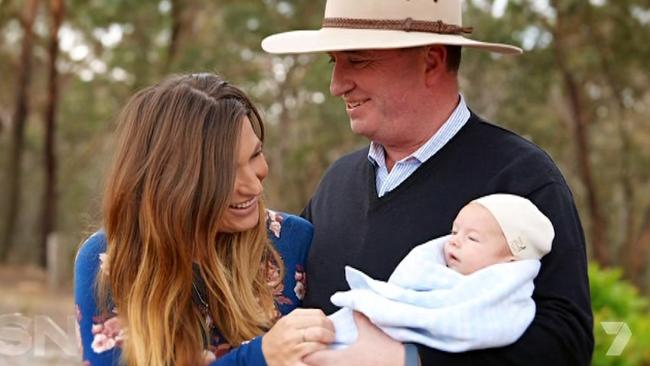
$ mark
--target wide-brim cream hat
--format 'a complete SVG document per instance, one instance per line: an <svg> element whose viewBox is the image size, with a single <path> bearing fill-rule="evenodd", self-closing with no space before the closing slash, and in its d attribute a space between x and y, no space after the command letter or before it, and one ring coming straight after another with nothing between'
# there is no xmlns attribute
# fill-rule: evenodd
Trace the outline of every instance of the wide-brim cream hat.
<svg viewBox="0 0 650 366"><path fill-rule="evenodd" d="M507 44L483 42L466 38L463 34L471 33L473 29L462 26L462 11L461 0L327 0L322 28L318 30L300 30L275 34L265 38L262 42L262 48L269 53L302 53L373 49L385 49L404 48L436 44L454 45L479 49L504 54L518 54L522 52L521 48Z"/></svg>

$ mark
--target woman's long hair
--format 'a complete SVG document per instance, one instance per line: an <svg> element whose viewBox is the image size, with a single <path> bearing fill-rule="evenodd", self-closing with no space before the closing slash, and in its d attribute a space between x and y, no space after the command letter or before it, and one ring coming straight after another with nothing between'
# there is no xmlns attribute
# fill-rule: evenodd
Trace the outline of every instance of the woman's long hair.
<svg viewBox="0 0 650 366"><path fill-rule="evenodd" d="M235 346L268 330L274 321L275 308L271 288L267 285L265 264L272 260L281 266L281 259L268 240L265 224L266 213L260 200L258 225L250 231L235 233L220 232L218 224L228 206L236 175L235 165L242 122L247 115L259 139L264 138L262 121L257 111L243 92L212 74L194 74L173 77L157 85L144 89L133 96L120 115L116 151L113 165L107 178L103 204L104 226L108 242L107 255L110 268L107 275L98 276L98 301L107 310L110 297L127 332L123 346L123 361L129 365L181 366L201 364L206 332L205 319L191 299L194 285L193 262L204 280L210 317L228 343Z"/></svg>

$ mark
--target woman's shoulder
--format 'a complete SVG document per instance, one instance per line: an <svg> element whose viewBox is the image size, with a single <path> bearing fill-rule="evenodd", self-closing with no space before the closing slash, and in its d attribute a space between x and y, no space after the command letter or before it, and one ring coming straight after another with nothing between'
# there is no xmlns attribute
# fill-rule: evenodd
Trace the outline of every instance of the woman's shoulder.
<svg viewBox="0 0 650 366"><path fill-rule="evenodd" d="M310 222L299 216L277 211L269 210L267 208L267 222L266 222L269 235L274 241L281 240L285 237L291 237L291 240L296 240L297 238L304 237L309 239L310 242L313 234L313 227Z"/></svg>
<svg viewBox="0 0 650 366"><path fill-rule="evenodd" d="M276 248L282 256L284 261L291 265L297 264L302 265L306 262L306 258L311 245L313 234L313 227L310 222L298 216L276 211L267 210L267 233Z"/></svg>
<svg viewBox="0 0 650 366"><path fill-rule="evenodd" d="M267 282L275 284L272 291L279 310L282 314L286 314L300 305L306 290L305 264L313 236L313 228L310 222L298 216L276 211L267 210L267 225L269 237L282 258L285 271L283 280L279 281L280 271L278 266L272 266L273 270L268 272L273 276L273 280Z"/></svg>
<svg viewBox="0 0 650 366"><path fill-rule="evenodd" d="M99 230L88 237L82 244L78 250L75 261L77 267L86 267L88 266L95 267L97 263L102 262L104 254L106 250L106 237L103 230Z"/></svg>

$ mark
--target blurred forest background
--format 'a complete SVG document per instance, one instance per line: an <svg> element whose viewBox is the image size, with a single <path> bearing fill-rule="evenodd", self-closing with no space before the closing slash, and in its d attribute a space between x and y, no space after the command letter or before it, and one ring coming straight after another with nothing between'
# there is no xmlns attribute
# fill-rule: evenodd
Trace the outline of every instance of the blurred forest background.
<svg viewBox="0 0 650 366"><path fill-rule="evenodd" d="M209 71L219 73L251 94L265 116L268 134L265 151L271 170L265 186L269 208L299 213L328 165L344 153L367 143L350 132L343 104L329 95L328 85L331 68L325 55L274 56L264 53L259 46L262 37L283 30L319 28L325 0L0 0L0 264L17 270L16 279L24 268L46 268L48 237L63 265L57 265L69 281L75 250L86 235L99 227L102 180L112 153L115 116L131 94L171 73ZM629 322L633 335L624 357L604 357L612 340L596 322L597 348L593 364L650 365L650 324L647 295L650 291L650 93L650 0L465 0L464 24L475 28L473 38L520 45L526 52L516 58L465 50L461 70L461 86L471 108L484 117L529 138L550 153L571 185L587 235L595 320L616 320ZM0 279L5 292L16 286L8 275Z"/></svg>

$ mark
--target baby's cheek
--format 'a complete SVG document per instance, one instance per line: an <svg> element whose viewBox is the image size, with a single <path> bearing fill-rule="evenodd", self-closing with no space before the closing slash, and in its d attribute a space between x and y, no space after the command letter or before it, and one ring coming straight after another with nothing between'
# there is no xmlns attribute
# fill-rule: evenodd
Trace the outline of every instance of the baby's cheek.
<svg viewBox="0 0 650 366"><path fill-rule="evenodd" d="M447 255L449 251L450 243L448 242L444 244L443 248L443 252L446 256Z"/></svg>

